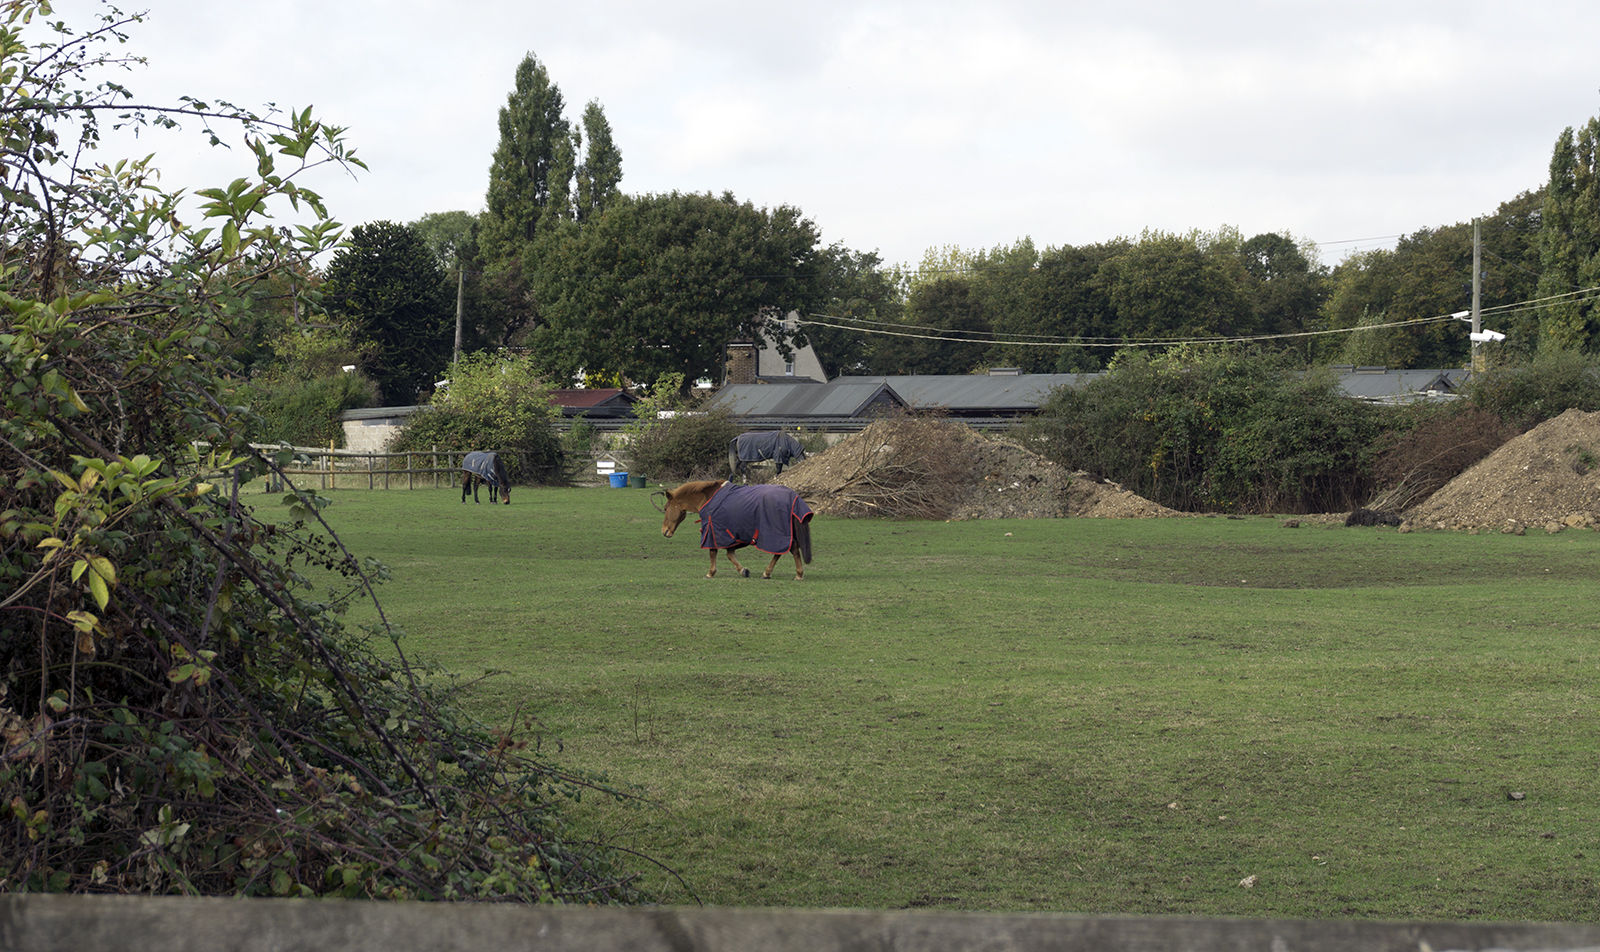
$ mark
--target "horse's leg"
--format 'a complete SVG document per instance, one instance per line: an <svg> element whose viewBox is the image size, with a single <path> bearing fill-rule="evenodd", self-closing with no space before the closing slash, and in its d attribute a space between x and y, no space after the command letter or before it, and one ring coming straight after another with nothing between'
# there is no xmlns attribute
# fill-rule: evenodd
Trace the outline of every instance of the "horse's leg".
<svg viewBox="0 0 1600 952"><path fill-rule="evenodd" d="M777 563L779 558L779 554L773 554L762 576L764 580L770 579L774 568Z"/></svg>
<svg viewBox="0 0 1600 952"><path fill-rule="evenodd" d="M792 550L796 569L796 581L803 580L804 575L804 571L801 554L798 550ZM774 555L774 562L778 557Z"/></svg>
<svg viewBox="0 0 1600 952"><path fill-rule="evenodd" d="M708 573L705 577L709 579L715 577L717 569L717 549L714 548L710 550L710 565Z"/></svg>
<svg viewBox="0 0 1600 952"><path fill-rule="evenodd" d="M751 572L738 562L733 553L738 548L742 548L744 545L736 545L724 548L724 550L730 563L733 565L737 573L742 577L748 578Z"/></svg>

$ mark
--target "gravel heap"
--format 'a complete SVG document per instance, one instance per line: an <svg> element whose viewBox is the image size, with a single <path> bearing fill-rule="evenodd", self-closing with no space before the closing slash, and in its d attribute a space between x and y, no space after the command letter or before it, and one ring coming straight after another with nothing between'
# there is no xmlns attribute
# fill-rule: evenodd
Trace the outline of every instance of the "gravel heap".
<svg viewBox="0 0 1600 952"><path fill-rule="evenodd" d="M1508 532L1521 532L1531 527L1553 532L1568 528L1595 528L1600 521L1600 413L1571 409L1508 442L1424 501L1404 514L1409 527L1424 529L1498 529Z"/></svg>

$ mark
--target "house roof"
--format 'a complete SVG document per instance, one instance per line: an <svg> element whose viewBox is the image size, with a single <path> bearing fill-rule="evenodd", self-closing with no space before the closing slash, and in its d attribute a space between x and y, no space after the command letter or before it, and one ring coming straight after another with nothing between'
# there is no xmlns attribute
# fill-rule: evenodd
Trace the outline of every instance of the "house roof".
<svg viewBox="0 0 1600 952"><path fill-rule="evenodd" d="M575 388L551 390L549 401L557 406L576 408L595 408L605 406L625 406L637 402L638 398L623 390L616 388Z"/></svg>
<svg viewBox="0 0 1600 952"><path fill-rule="evenodd" d="M1373 402L1408 402L1433 396L1454 396L1466 380L1470 372L1461 369L1441 370L1390 370L1382 368L1359 368L1339 371L1339 383L1343 392L1352 398Z"/></svg>
<svg viewBox="0 0 1600 952"><path fill-rule="evenodd" d="M991 415L1036 411L1048 398L1050 391L1062 386L1082 386L1100 374L1028 374L974 375L914 375L871 377L840 377L835 380L881 381L892 387L912 408L940 408L952 413L977 413Z"/></svg>
<svg viewBox="0 0 1600 952"><path fill-rule="evenodd" d="M585 417L591 419L631 418L633 405L639 398L624 390L616 388L570 388L550 391L549 402L561 409L563 417Z"/></svg>
<svg viewBox="0 0 1600 952"><path fill-rule="evenodd" d="M870 407L884 405L905 406L908 402L880 379L843 377L828 383L745 384L725 386L712 400L712 406L723 407L740 416L801 417L855 417L867 411Z"/></svg>

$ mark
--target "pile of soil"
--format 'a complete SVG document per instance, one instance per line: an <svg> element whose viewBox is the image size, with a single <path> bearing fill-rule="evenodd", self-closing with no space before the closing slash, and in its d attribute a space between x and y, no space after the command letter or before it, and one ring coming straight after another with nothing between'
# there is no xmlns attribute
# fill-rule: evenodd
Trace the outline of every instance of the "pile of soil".
<svg viewBox="0 0 1600 952"><path fill-rule="evenodd" d="M798 491L817 512L960 520L990 518L1142 518L1186 516L1086 472L1071 472L1010 439L979 434L953 421L884 420L785 471L778 481ZM1569 411L1510 441L1405 514L1401 530L1426 529L1521 532L1534 527L1554 532L1570 528L1600 529L1600 412ZM1299 516L1293 522L1344 523L1348 513Z"/></svg>
<svg viewBox="0 0 1600 952"><path fill-rule="evenodd" d="M1073 473L1011 440L983 435L953 421L935 428L924 422L890 420L875 423L860 433L787 469L778 480L801 494L815 511L848 515L918 516L960 520L988 518L1141 518L1183 515L1086 473ZM914 496L915 507L896 510L903 496ZM908 460L901 448L911 443L917 447L916 458ZM929 445L935 436L943 445ZM902 489L914 483L914 492Z"/></svg>
<svg viewBox="0 0 1600 952"><path fill-rule="evenodd" d="M1571 409L1508 442L1404 515L1413 528L1478 530L1494 527L1511 533L1539 527L1554 532L1566 528L1595 527L1600 521L1600 413Z"/></svg>

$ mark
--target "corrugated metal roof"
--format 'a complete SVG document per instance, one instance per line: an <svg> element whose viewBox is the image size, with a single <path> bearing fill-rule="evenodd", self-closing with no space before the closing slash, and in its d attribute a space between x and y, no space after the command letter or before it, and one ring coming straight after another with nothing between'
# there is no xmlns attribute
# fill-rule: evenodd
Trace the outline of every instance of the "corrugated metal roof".
<svg viewBox="0 0 1600 952"><path fill-rule="evenodd" d="M913 408L942 408L952 412L1002 412L1033 412L1047 400L1050 391L1063 386L1083 386L1101 374L1008 374L1004 375L916 375L873 377L842 377L835 380L879 381L888 384Z"/></svg>
<svg viewBox="0 0 1600 952"><path fill-rule="evenodd" d="M1468 371L1460 369L1441 370L1428 369L1424 370L1396 370L1341 372L1338 376L1341 390L1352 398L1370 401L1389 401L1412 399L1427 393L1455 394L1470 376Z"/></svg>
<svg viewBox="0 0 1600 952"><path fill-rule="evenodd" d="M712 400L711 405L729 408L735 415L798 417L816 416L837 417L855 417L877 402L887 401L902 406L908 402L880 379L860 378L839 378L830 383L758 384L731 385L723 388Z"/></svg>

